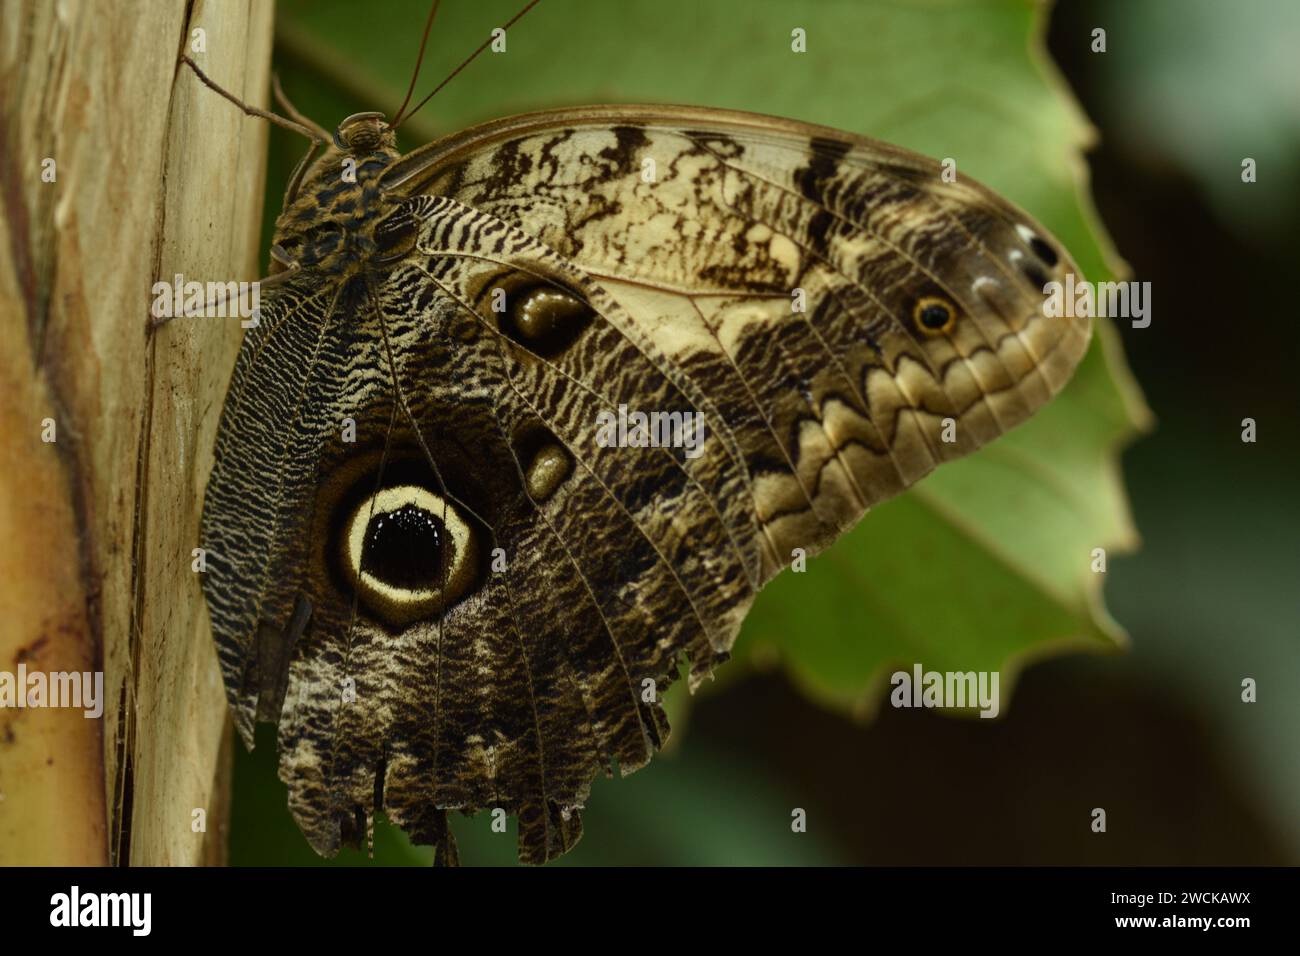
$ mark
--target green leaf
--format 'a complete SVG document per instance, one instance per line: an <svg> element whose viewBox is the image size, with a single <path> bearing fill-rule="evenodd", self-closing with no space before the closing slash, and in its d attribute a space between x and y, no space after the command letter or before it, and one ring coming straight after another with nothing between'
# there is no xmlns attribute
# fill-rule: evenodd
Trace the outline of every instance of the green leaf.
<svg viewBox="0 0 1300 956"><path fill-rule="evenodd" d="M1018 0L864 3L853 0L639 0L611 3L546 0L509 33L507 53L486 52L403 128L408 146L473 122L524 110L583 103L630 101L688 103L789 116L885 139L936 157L956 159L959 175L971 175L1018 202L1057 236L1094 281L1123 274L1088 204L1081 153L1094 135L1042 52L1043 7ZM896 666L919 662L929 670L1001 670L1004 706L1009 685L1024 661L1069 649L1114 649L1125 634L1103 609L1100 575L1090 571L1094 547L1113 555L1137 545L1117 467L1117 451L1150 420L1141 395L1130 379L1113 329L1102 323L1089 353L1066 392L1028 423L969 459L946 465L902 497L882 505L801 574L783 574L760 596L736 648L738 659L781 662L810 696L829 705L868 712L879 702L884 675ZM357 109L395 111L405 88L428 7L423 0L386 4L381 14L361 13L355 4L285 1L277 36L278 66L296 105L328 127ZM517 0L483 3L446 1L434 25L419 97L522 5ZM303 146L277 134L268 194L277 197ZM791 30L806 31L807 53L791 52ZM733 663L719 671L724 682L743 670Z"/></svg>

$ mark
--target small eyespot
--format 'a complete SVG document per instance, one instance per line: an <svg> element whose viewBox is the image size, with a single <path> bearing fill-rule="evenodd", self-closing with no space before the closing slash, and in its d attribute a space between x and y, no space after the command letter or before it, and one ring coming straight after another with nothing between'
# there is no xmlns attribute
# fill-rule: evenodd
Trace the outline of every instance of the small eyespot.
<svg viewBox="0 0 1300 956"><path fill-rule="evenodd" d="M414 247L418 233L418 227L415 219L404 210L400 210L380 222L375 228L373 236L376 247L375 262L382 264L403 258Z"/></svg>
<svg viewBox="0 0 1300 956"><path fill-rule="evenodd" d="M1058 255L1051 245L1039 237L1035 236L1030 241L1030 246L1032 250L1038 258L1050 267L1054 267L1059 261Z"/></svg>
<svg viewBox="0 0 1300 956"><path fill-rule="evenodd" d="M1020 224L1016 224L1016 231L1020 237L1026 244L1038 259L1050 268L1055 267L1059 260L1059 255L1052 246L1027 226Z"/></svg>
<svg viewBox="0 0 1300 956"><path fill-rule="evenodd" d="M916 325L928 335L939 335L950 331L955 322L956 312L951 303L941 298L929 296L918 300L914 308L913 317Z"/></svg>
<svg viewBox="0 0 1300 956"><path fill-rule="evenodd" d="M558 355L570 346L594 318L594 312L589 305L569 290L551 284L536 284L507 291L507 308L502 317L502 330L517 343L537 355L549 358Z"/></svg>
<svg viewBox="0 0 1300 956"><path fill-rule="evenodd" d="M552 432L538 424L524 430L517 435L514 442L515 453L523 469L526 489L530 497L537 502L546 501L573 471L573 458Z"/></svg>
<svg viewBox="0 0 1300 956"><path fill-rule="evenodd" d="M527 480L529 494L534 500L543 501L552 494L572 469L572 462L566 451L557 444L551 444L540 449L529 466Z"/></svg>
<svg viewBox="0 0 1300 956"><path fill-rule="evenodd" d="M1022 273L1033 288L1037 291L1044 291L1049 280L1046 274L1037 266L1025 261L1020 267Z"/></svg>

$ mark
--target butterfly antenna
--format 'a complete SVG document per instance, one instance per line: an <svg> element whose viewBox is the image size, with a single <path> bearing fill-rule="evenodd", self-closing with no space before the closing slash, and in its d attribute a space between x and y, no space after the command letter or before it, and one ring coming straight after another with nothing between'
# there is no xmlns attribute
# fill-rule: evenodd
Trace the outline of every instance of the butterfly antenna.
<svg viewBox="0 0 1300 956"><path fill-rule="evenodd" d="M392 126L395 127L401 120L402 115L411 99L420 71L430 30L441 0L433 0L426 22L419 48L416 64L404 99L401 105L394 115Z"/></svg>
<svg viewBox="0 0 1300 956"><path fill-rule="evenodd" d="M492 38L490 34L487 39L440 83L406 115L400 121L404 121L414 114L456 76L479 56L492 42ZM517 14L504 24L501 29L507 30L541 1L539 0L530 0ZM390 128L395 130L399 124L396 120Z"/></svg>
<svg viewBox="0 0 1300 956"><path fill-rule="evenodd" d="M324 144L325 140L321 139L317 133L308 127L265 110L250 106L209 78L188 55L182 53L180 59L188 65L202 83L238 107L247 115L262 118L291 131L301 134L315 143Z"/></svg>

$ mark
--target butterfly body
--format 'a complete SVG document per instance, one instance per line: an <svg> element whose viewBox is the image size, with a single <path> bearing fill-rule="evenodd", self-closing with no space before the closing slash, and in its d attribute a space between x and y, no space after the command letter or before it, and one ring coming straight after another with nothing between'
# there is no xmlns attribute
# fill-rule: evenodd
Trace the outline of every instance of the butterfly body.
<svg viewBox="0 0 1300 956"><path fill-rule="evenodd" d="M382 129L376 119L365 119L343 124L325 153L308 167L276 222L276 246L299 268L315 270L328 277L349 278L372 265L371 260L380 249L374 235L375 226L393 206L379 186L383 172L399 157L393 132Z"/></svg>
<svg viewBox="0 0 1300 956"><path fill-rule="evenodd" d="M600 107L502 119L399 156L379 119L345 123L277 221L277 244L296 272L267 296L260 325L247 334L226 402L204 514L208 601L232 710L246 740L256 718L276 720L291 808L313 846L325 854L359 840L375 810L454 860L445 812L500 807L520 817L520 858L541 863L573 846L593 774L641 767L668 734L659 699L684 660L694 686L725 658L755 593L798 553L817 553L877 503L1021 422L1064 385L1089 340L1088 320L1044 317L1041 285L1075 267L1031 219L979 185L944 182L936 162L849 134L767 117L676 107ZM615 412L668 423L659 442L634 429L614 448L600 424ZM671 442L696 415L703 423L698 447ZM356 182L341 178L351 158Z"/></svg>

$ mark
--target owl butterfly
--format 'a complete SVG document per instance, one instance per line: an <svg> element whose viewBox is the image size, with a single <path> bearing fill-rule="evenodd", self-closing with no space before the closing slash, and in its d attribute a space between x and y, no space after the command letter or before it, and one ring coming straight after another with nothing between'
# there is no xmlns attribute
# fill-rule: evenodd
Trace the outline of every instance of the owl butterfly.
<svg viewBox="0 0 1300 956"><path fill-rule="evenodd" d="M491 121L400 156L391 123L375 112L344 119L320 156L304 158L276 222L276 275L264 285L260 324L247 331L225 402L202 521L207 602L234 722L250 747L256 719L278 723L280 767L292 812L314 849L328 856L363 839L377 810L448 863L457 857L446 814L498 807L517 817L520 860L544 863L575 845L593 776L640 769L669 734L659 699L684 663L692 689L726 658L756 592L801 550L812 555L854 525L869 508L1022 422L1063 387L1090 341L1089 320L1043 316L1043 285L1076 269L1063 249L1021 210L969 179L946 183L935 161L852 134L773 117L685 107L592 106ZM705 423L697 445L632 428L611 445L608 422L621 408Z"/></svg>

